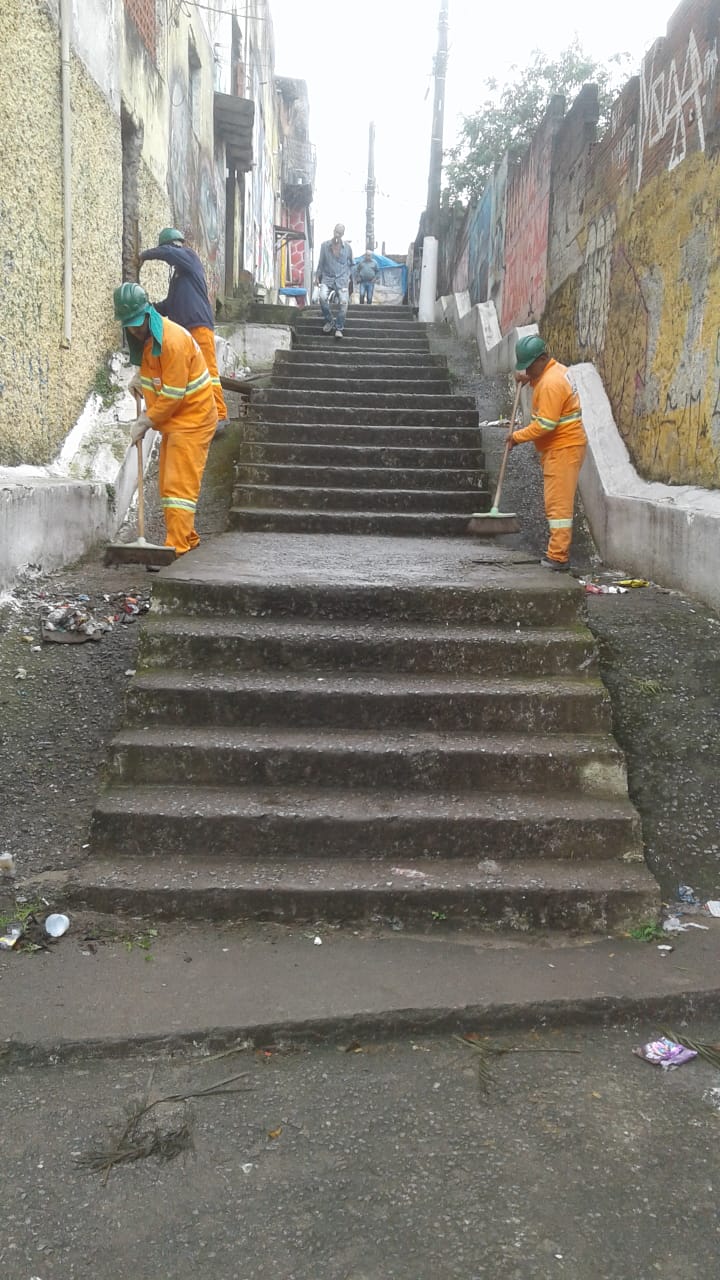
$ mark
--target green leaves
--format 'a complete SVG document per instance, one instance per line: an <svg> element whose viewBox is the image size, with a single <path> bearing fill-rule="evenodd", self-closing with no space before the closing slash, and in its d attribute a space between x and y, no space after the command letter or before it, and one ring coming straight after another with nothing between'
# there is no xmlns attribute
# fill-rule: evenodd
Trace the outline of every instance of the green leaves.
<svg viewBox="0 0 720 1280"><path fill-rule="evenodd" d="M465 201L478 199L506 151L516 152L526 149L554 94L564 95L569 106L583 84L591 82L599 86L600 126L606 121L618 88L628 71L629 54L616 54L605 64L597 62L584 52L576 38L553 60L537 48L526 67L511 67L509 79L501 87L494 78L485 81L484 88L488 96L475 114L464 117L458 141L449 151L446 174L450 199Z"/></svg>

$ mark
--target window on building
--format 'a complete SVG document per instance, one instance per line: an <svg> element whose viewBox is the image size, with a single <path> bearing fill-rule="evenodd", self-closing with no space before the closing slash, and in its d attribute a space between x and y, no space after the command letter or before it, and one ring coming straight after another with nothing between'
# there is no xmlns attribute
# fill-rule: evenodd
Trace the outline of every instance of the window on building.
<svg viewBox="0 0 720 1280"><path fill-rule="evenodd" d="M157 27L156 0L125 0L125 6L126 12L134 24L145 46L155 60L157 44Z"/></svg>

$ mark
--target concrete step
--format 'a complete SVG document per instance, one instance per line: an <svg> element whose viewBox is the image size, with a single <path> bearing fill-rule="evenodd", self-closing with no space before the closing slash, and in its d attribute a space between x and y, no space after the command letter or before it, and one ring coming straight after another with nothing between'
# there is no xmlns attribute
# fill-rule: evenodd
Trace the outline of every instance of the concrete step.
<svg viewBox="0 0 720 1280"><path fill-rule="evenodd" d="M595 670L595 653L592 635L582 627L525 629L479 626L450 626L445 623L397 623L307 619L191 617L176 614L158 615L150 614L141 633L139 664L144 671L164 666L170 669L194 668L206 672L221 669L237 674L241 670L270 670L313 671L316 675L334 671L346 674L357 671L452 674L473 673L484 677L522 675L526 676L589 675Z"/></svg>
<svg viewBox="0 0 720 1280"><path fill-rule="evenodd" d="M311 486L326 489L376 490L383 493L387 489L419 490L426 489L443 490L456 489L465 491L479 487L483 477L475 468L449 469L371 467L287 464L249 463L241 461L236 465L236 475L240 485L307 488Z"/></svg>
<svg viewBox="0 0 720 1280"><path fill-rule="evenodd" d="M252 484L244 481L233 488L233 505L238 508L289 509L321 508L330 511L378 511L464 514L467 521L475 510L490 508L489 492L476 488L457 490L444 489L440 490L423 489L325 487L321 488L273 484Z"/></svg>
<svg viewBox="0 0 720 1280"><path fill-rule="evenodd" d="M265 441L276 443L350 445L386 448L475 448L481 445L481 434L476 424L465 427L448 424L439 427L424 425L400 425L352 424L334 421L328 422L272 421L248 419L245 426L246 439L256 442Z"/></svg>
<svg viewBox="0 0 720 1280"><path fill-rule="evenodd" d="M439 429L478 428L478 414L474 408L402 406L386 408L364 404L348 406L325 404L318 401L314 403L279 402L275 400L257 400L252 397L250 430L255 423L303 422L316 424L382 426L429 426Z"/></svg>
<svg viewBox="0 0 720 1280"><path fill-rule="evenodd" d="M128 691L126 724L133 727L214 725L220 727L351 729L392 730L397 729L445 732L606 733L610 727L609 701L603 685L597 680L579 677L491 677L353 673L273 672L216 673L167 671L138 674Z"/></svg>
<svg viewBox="0 0 720 1280"><path fill-rule="evenodd" d="M288 378L273 372L270 390L306 393L310 392L325 397L329 395L342 396L361 394L371 397L402 394L404 390L413 395L448 396L451 390L449 380L444 377L419 379L415 370L413 378L396 378L391 366L387 379L360 375L346 376L335 369L331 372L340 376L328 376L330 371L325 370L325 376L314 375L301 367Z"/></svg>
<svg viewBox="0 0 720 1280"><path fill-rule="evenodd" d="M402 866L366 858L347 860L280 859L230 862L198 856L146 859L125 864L112 856L83 863L67 889L66 902L100 911L165 919L250 919L300 922L391 921L427 923L438 919L459 926L477 923L518 931L560 929L620 933L657 916L660 905L659 888L645 867L606 861L516 860L501 865L472 858L443 861L436 859L403 859Z"/></svg>
<svg viewBox="0 0 720 1280"><path fill-rule="evenodd" d="M363 413L384 410L391 411L402 410L451 411L455 413L469 411L476 415L475 401L470 397L445 394L436 395L416 394L414 390L377 394L367 391L354 392L347 389L323 392L296 387L291 390L273 387L253 391L252 399L253 411L257 412L260 407L279 406L297 408L340 409Z"/></svg>
<svg viewBox="0 0 720 1280"><path fill-rule="evenodd" d="M401 318L417 320L418 307L405 304L380 304L376 301L370 306L351 301L346 312L350 316L365 317L369 319L377 318ZM297 314L300 319L306 318L321 317L322 313L318 303L301 309Z"/></svg>
<svg viewBox="0 0 720 1280"><path fill-rule="evenodd" d="M447 371L447 361L445 357L426 352L414 353L408 350L397 353L359 350L356 345L337 342L331 347L324 348L322 353L293 348L276 352L273 369L293 369L319 365L325 369L352 367L378 369L393 368Z"/></svg>
<svg viewBox="0 0 720 1280"><path fill-rule="evenodd" d="M399 318L391 320L371 321L354 315L347 317L343 331L345 341L359 337L377 337L389 342L396 337L409 338L421 338L427 340L427 327L415 321L409 321ZM324 334L324 320L319 317L297 322L294 327L297 338L315 336L327 341L335 341L334 334Z"/></svg>
<svg viewBox="0 0 720 1280"><path fill-rule="evenodd" d="M346 788L350 777L354 789L462 793L510 792L579 794L627 799L627 780L622 753L609 736L586 736L446 733L391 731L380 738L375 732L298 730L201 727L164 727L121 731L113 741L109 767L111 786L181 784L216 787Z"/></svg>
<svg viewBox="0 0 720 1280"><path fill-rule="evenodd" d="M483 472L484 467L484 453L479 449L388 448L325 444L293 444L246 440L240 445L239 466L268 466L351 467L368 468L385 472L420 467L429 471L448 472L467 469Z"/></svg>
<svg viewBox="0 0 720 1280"><path fill-rule="evenodd" d="M92 816L91 838L94 855L149 859L174 855L197 855L202 849L235 860L275 858L281 848L285 859L306 857L310 848L316 861L375 857L390 862L408 857L449 859L469 856L506 863L516 859L584 860L637 859L641 854L639 818L626 799L585 796L534 795L526 793L490 795L367 791L343 789L163 786L136 786L110 789L102 794Z"/></svg>
<svg viewBox="0 0 720 1280"><path fill-rule="evenodd" d="M420 334L416 337L377 334L370 336L348 336L339 341L332 335L320 335L296 336L293 349L315 351L338 348L346 345L354 350L388 352L410 352L423 353L429 351L428 338Z"/></svg>
<svg viewBox="0 0 720 1280"><path fill-rule="evenodd" d="M371 387L378 381L390 381L394 391L399 383L416 383L420 386L437 382L447 386L450 380L445 366L425 364L387 364L377 365L373 362L364 363L358 360L343 359L322 362L304 359L304 353L294 353L296 357L303 355L303 359L295 359L294 363L275 361L272 374L273 386L278 378L292 386L305 386L310 379L338 382L338 391L345 385L348 377L354 378Z"/></svg>
<svg viewBox="0 0 720 1280"><path fill-rule="evenodd" d="M428 512L417 513L405 512L353 511L247 507L232 506L229 515L229 526L231 530L257 533L345 535L361 536L376 535L385 537L462 538L467 532L468 520L467 516Z"/></svg>

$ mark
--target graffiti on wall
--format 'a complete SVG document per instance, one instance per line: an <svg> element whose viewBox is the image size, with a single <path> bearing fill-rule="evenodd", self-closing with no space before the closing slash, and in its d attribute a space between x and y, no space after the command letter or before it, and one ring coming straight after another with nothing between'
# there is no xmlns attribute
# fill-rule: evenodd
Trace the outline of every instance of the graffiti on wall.
<svg viewBox="0 0 720 1280"><path fill-rule="evenodd" d="M641 185L649 153L662 144L667 170L672 171L684 161L690 150L704 151L706 143L705 111L710 89L714 83L718 65L717 40L701 53L694 31L691 27L685 45L663 65L662 54L665 50L665 42L657 42L644 60L640 80L640 111L639 144L637 151L637 189Z"/></svg>
<svg viewBox="0 0 720 1280"><path fill-rule="evenodd" d="M585 350L585 358L602 350L608 316L611 268L616 219L614 210L610 209L603 212L591 221L588 228L586 249L580 276L577 315L577 326L579 347Z"/></svg>
<svg viewBox="0 0 720 1280"><path fill-rule="evenodd" d="M191 128L187 107L186 83L183 71L176 68L170 80L170 122L168 168L168 190L176 224L184 231L192 233L193 246L201 256L206 272L211 300L221 291L224 268L224 247L220 242L219 228L224 225L224 183L222 174L203 152Z"/></svg>
<svg viewBox="0 0 720 1280"><path fill-rule="evenodd" d="M548 246L552 136L551 130L544 126L534 140L527 155L508 178L506 204L505 265L502 305L502 327L505 332L515 325L537 320L541 317L545 304Z"/></svg>

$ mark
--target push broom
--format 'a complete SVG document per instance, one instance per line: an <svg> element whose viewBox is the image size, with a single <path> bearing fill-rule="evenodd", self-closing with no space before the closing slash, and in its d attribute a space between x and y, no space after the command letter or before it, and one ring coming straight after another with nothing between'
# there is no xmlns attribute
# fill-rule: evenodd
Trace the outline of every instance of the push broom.
<svg viewBox="0 0 720 1280"><path fill-rule="evenodd" d="M136 443L138 463L137 493L138 497L137 518L138 536L134 542L109 544L105 551L104 562L105 566L129 564L145 564L150 572L155 567L166 566L174 561L176 557L175 547L148 543L144 536L144 496L142 439L138 439ZM136 403L136 417L140 417L140 397L134 392Z"/></svg>
<svg viewBox="0 0 720 1280"><path fill-rule="evenodd" d="M499 504L510 448L509 438L506 443L499 472L493 503L489 512L472 514L466 533L486 537L508 534L519 532L520 527L517 517L514 513L504 513L499 510ZM510 422L510 432L514 429L522 386L519 382L516 389Z"/></svg>

